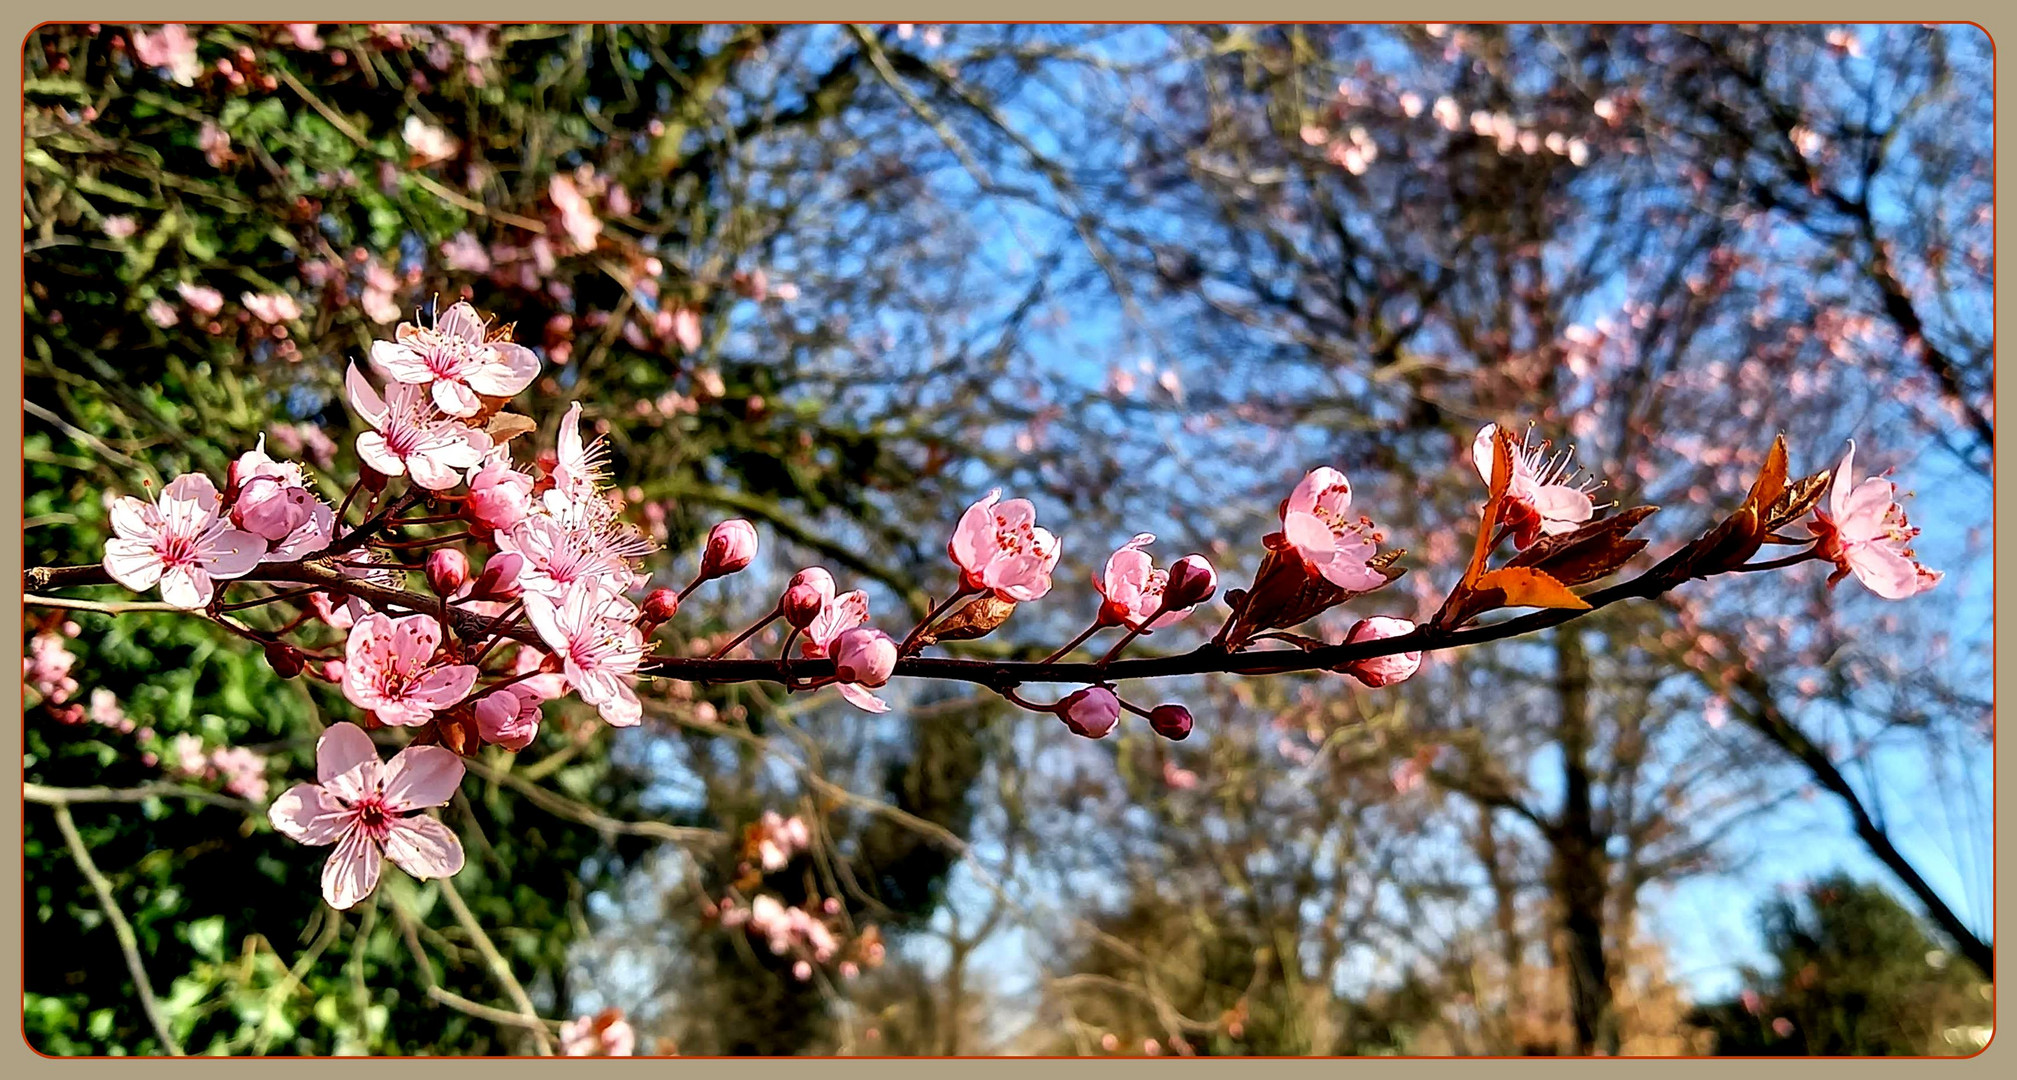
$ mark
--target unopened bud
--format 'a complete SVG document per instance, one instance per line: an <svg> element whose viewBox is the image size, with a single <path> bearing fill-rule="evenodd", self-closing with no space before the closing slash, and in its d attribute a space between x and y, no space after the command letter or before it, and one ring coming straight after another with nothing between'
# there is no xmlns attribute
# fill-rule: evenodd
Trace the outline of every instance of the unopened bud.
<svg viewBox="0 0 2017 1080"><path fill-rule="evenodd" d="M1087 738L1098 739L1110 733L1116 724L1121 710L1119 700L1112 690L1098 685L1084 688L1069 695L1054 706L1054 711L1073 733Z"/></svg>
<svg viewBox="0 0 2017 1080"><path fill-rule="evenodd" d="M466 556L459 549L443 548L431 552L425 562L425 576L430 588L438 595L445 597L452 595L469 580L469 564Z"/></svg>
<svg viewBox="0 0 2017 1080"><path fill-rule="evenodd" d="M855 627L844 632L835 640L832 652L836 675L843 681L869 688L879 687L887 683L893 672L897 659L897 645L889 635L880 630L868 627Z"/></svg>
<svg viewBox="0 0 2017 1080"><path fill-rule="evenodd" d="M330 682L339 684L343 681L346 669L344 661L333 659L324 662L321 667L322 677Z"/></svg>
<svg viewBox="0 0 2017 1080"><path fill-rule="evenodd" d="M299 649L285 643L276 641L266 643L264 649L266 659L278 675L284 679L291 679L301 674L305 666L305 660Z"/></svg>
<svg viewBox="0 0 2017 1080"><path fill-rule="evenodd" d="M1173 741L1182 741L1192 732L1193 720L1190 710L1179 704L1162 704L1151 710L1149 718L1152 729L1159 735Z"/></svg>
<svg viewBox="0 0 2017 1080"><path fill-rule="evenodd" d="M669 588L657 588L650 593L642 606L642 622L654 628L670 620L677 614L680 604L677 592Z"/></svg>
<svg viewBox="0 0 2017 1080"><path fill-rule="evenodd" d="M513 552L502 552L492 556L486 561L483 571L468 587L466 593L457 598L482 601L507 600L517 596L520 592L517 580L524 566L523 556Z"/></svg>
<svg viewBox="0 0 2017 1080"><path fill-rule="evenodd" d="M1205 557L1194 553L1177 560L1170 568L1164 592L1164 603L1170 611L1186 610L1210 600L1216 592L1217 582L1215 570Z"/></svg>
<svg viewBox="0 0 2017 1080"><path fill-rule="evenodd" d="M814 567L799 571L792 579L780 603L782 616L790 625L800 630L805 630L833 598L835 585L831 574L822 568Z"/></svg>
<svg viewBox="0 0 2017 1080"><path fill-rule="evenodd" d="M1414 651L1352 661L1334 669L1352 676L1370 687L1383 687L1410 678L1420 667L1422 653ZM1377 616L1361 620L1352 627L1345 640L1352 643L1397 637L1413 632L1416 627L1411 621L1393 617Z"/></svg>
<svg viewBox="0 0 2017 1080"><path fill-rule="evenodd" d="M700 578L706 580L739 572L752 562L758 547L758 537L754 526L745 519L732 519L718 524L710 531L702 559Z"/></svg>

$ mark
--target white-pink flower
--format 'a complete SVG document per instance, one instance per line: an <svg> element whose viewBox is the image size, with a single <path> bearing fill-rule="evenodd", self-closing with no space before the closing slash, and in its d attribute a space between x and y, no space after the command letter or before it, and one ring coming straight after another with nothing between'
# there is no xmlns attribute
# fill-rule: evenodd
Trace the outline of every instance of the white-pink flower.
<svg viewBox="0 0 2017 1080"><path fill-rule="evenodd" d="M204 286L195 285L186 282L177 284L177 292L192 309L201 314L213 317L221 311L224 300L223 295L217 290Z"/></svg>
<svg viewBox="0 0 2017 1080"><path fill-rule="evenodd" d="M202 70L202 65L197 56L196 41L186 26L179 24L165 24L156 32L136 31L132 38L135 58L143 65L154 68L167 68L174 81L183 86L191 86Z"/></svg>
<svg viewBox="0 0 2017 1080"><path fill-rule="evenodd" d="M394 619L375 611L356 620L347 639L343 691L350 703L372 712L381 723L397 726L419 726L463 700L473 688L479 672L474 665L449 663L436 659L442 640L440 627L434 616L417 614Z"/></svg>
<svg viewBox="0 0 2017 1080"><path fill-rule="evenodd" d="M220 513L220 498L213 483L202 474L187 474L168 484L155 504L124 496L112 504L109 517L116 537L107 542L103 564L110 577L137 593L159 585L162 600L185 609L201 608L212 600L214 580L238 578L251 571L267 552L267 541L256 534L235 528Z"/></svg>
<svg viewBox="0 0 2017 1080"><path fill-rule="evenodd" d="M639 583L640 577L632 568L632 561L652 551L654 546L629 525L607 512L587 512L608 505L599 499L578 505L583 511L560 517L544 514L528 515L507 531L496 534L495 541L500 551L520 556L524 561L517 578L517 586L529 594L540 594L559 603L568 588L580 581L598 582L621 604L623 592Z"/></svg>
<svg viewBox="0 0 2017 1080"><path fill-rule="evenodd" d="M298 319L301 315L301 310L297 302L290 296L284 293L256 294L248 291L241 294L241 302L255 317L269 324L278 324Z"/></svg>
<svg viewBox="0 0 2017 1080"><path fill-rule="evenodd" d="M593 1017L585 1016L563 1023L559 1034L562 1056L630 1056L634 1053L635 1035L632 1027L617 1010L611 1009Z"/></svg>
<svg viewBox="0 0 2017 1080"><path fill-rule="evenodd" d="M1832 586L1850 573L1881 598L1903 599L1932 588L1944 576L1917 563L1909 544L1920 530L1910 525L1903 508L1896 500L1896 485L1880 476L1867 477L1859 484L1853 480L1853 442L1833 474L1827 508L1817 507L1809 529L1818 539L1816 553L1837 566L1828 583Z"/></svg>
<svg viewBox="0 0 2017 1080"><path fill-rule="evenodd" d="M594 250L596 240L603 228L601 220L596 216L572 179L564 174L555 174L549 181L549 195L561 215L561 225L575 248L581 251Z"/></svg>
<svg viewBox="0 0 2017 1080"><path fill-rule="evenodd" d="M255 448L241 455L234 465L233 473L238 493L231 510L232 523L271 542L264 562L299 560L326 547L332 538L335 522L333 509L309 491L299 464L277 461L264 453L265 438L262 433Z"/></svg>
<svg viewBox="0 0 2017 1080"><path fill-rule="evenodd" d="M1351 487L1344 473L1329 467L1319 467L1304 476L1284 505L1282 514L1283 538L1310 571L1341 588L1359 593L1383 586L1387 579L1367 563L1378 551L1368 521L1350 516Z"/></svg>
<svg viewBox="0 0 2017 1080"><path fill-rule="evenodd" d="M495 446L468 476L468 496L465 502L465 509L470 520L494 531L509 530L525 518L532 506L533 477L511 466L509 446Z"/></svg>
<svg viewBox="0 0 2017 1080"><path fill-rule="evenodd" d="M459 142L440 128L427 124L416 115L409 115L402 126L401 135L403 140L422 163L429 163L439 161L453 156L459 148Z"/></svg>
<svg viewBox="0 0 2017 1080"><path fill-rule="evenodd" d="M1566 533L1589 521L1595 508L1589 493L1596 485L1595 480L1576 481L1576 472L1569 463L1573 448L1549 458L1550 442L1530 443L1532 429L1512 455L1512 475L1505 501L1501 524L1513 529L1515 546L1525 549L1542 535ZM1478 432L1473 444L1473 462L1488 486L1493 481L1495 424L1488 424Z"/></svg>
<svg viewBox="0 0 2017 1080"><path fill-rule="evenodd" d="M566 682L612 726L633 726L641 721L641 706L632 682L646 652L642 634L629 620L634 614L634 607L617 595L607 591L599 580L589 578L571 583L558 604L544 593L528 591L524 597L526 613L544 643L561 659Z"/></svg>
<svg viewBox="0 0 2017 1080"><path fill-rule="evenodd" d="M320 877L323 896L333 909L349 909L376 889L385 857L419 879L451 877L463 867L464 854L457 836L438 820L416 812L451 800L465 772L461 759L441 746L408 746L387 763L381 762L369 735L352 723L331 724L317 743L317 783L296 785L274 801L268 819L281 834L307 845L336 845Z"/></svg>
<svg viewBox="0 0 2017 1080"><path fill-rule="evenodd" d="M1003 600L1023 602L1039 599L1051 589L1053 570L1061 554L1058 539L1047 530L1035 525L1035 509L1027 499L1002 500L997 488L964 512L948 545L949 554L962 572L962 586L969 591L990 591Z"/></svg>
<svg viewBox="0 0 2017 1080"><path fill-rule="evenodd" d="M607 444L601 437L584 443L581 433L581 405L577 402L570 404L559 429L556 445L555 462L551 475L560 499L573 503L595 498L608 480Z"/></svg>
<svg viewBox="0 0 2017 1080"><path fill-rule="evenodd" d="M1115 623L1134 629L1143 629L1146 621L1155 616L1155 621L1146 629L1159 629L1177 622L1190 612L1190 608L1173 610L1156 617L1162 606L1169 579L1169 571L1154 566L1153 560L1143 549L1155 540L1153 534L1143 533L1135 536L1110 556L1103 575L1094 578L1095 587L1104 600L1100 613L1102 622Z"/></svg>
<svg viewBox="0 0 2017 1080"><path fill-rule="evenodd" d="M842 634L867 624L869 616L867 594L859 589L836 595L831 594L831 579L827 576L823 584L827 599L819 612L806 627L799 649L806 658L831 658ZM839 692L852 704L867 711L880 713L888 710L888 704L853 682L843 682L838 685Z"/></svg>
<svg viewBox="0 0 2017 1080"><path fill-rule="evenodd" d="M346 381L352 406L373 430L359 434L356 445L359 456L367 466L386 476L411 475L413 482L429 491L444 491L462 482L462 471L477 465L491 446L488 434L446 418L436 409L422 386L396 382L389 385L382 399L352 363L347 370Z"/></svg>
<svg viewBox="0 0 2017 1080"><path fill-rule="evenodd" d="M395 334L396 341L374 341L370 354L372 366L390 381L430 388L435 405L448 417L476 416L484 406L478 395L510 399L522 391L537 377L541 362L529 348L506 341L486 341L486 328L471 304L458 302L441 315L432 328L402 322Z"/></svg>

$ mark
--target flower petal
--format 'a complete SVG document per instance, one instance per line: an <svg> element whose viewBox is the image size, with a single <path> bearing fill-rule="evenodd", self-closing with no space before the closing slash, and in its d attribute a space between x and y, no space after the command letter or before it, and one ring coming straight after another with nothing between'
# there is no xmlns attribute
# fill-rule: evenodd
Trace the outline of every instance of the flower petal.
<svg viewBox="0 0 2017 1080"><path fill-rule="evenodd" d="M208 540L202 563L205 572L215 578L229 579L239 577L253 570L267 554L268 542L255 533L227 528Z"/></svg>
<svg viewBox="0 0 2017 1080"><path fill-rule="evenodd" d="M458 838L439 820L424 815L394 819L388 823L390 831L384 842L385 855L414 878L425 879L451 877L460 871L464 864L464 852Z"/></svg>
<svg viewBox="0 0 2017 1080"><path fill-rule="evenodd" d="M489 362L481 365L467 376L468 386L478 393L494 397L513 397L529 386L539 373L541 363L537 355L531 349L512 343L500 342L492 345L492 356Z"/></svg>
<svg viewBox="0 0 2017 1080"><path fill-rule="evenodd" d="M386 418L387 410L384 400L359 371L353 362L347 368L345 380L349 398L353 408L363 420L375 428L382 426Z"/></svg>
<svg viewBox="0 0 2017 1080"><path fill-rule="evenodd" d="M213 591L209 576L197 567L174 567L166 570L158 581L163 601L184 609L193 610L204 607L212 599Z"/></svg>
<svg viewBox="0 0 2017 1080"><path fill-rule="evenodd" d="M406 696L432 706L436 711L448 709L462 700L472 689L478 676L478 670L474 665L446 665L432 670L408 688Z"/></svg>
<svg viewBox="0 0 2017 1080"><path fill-rule="evenodd" d="M336 843L354 823L355 814L338 799L321 786L303 783L290 789L277 798L269 809L269 820L278 832L297 842L313 846Z"/></svg>
<svg viewBox="0 0 2017 1080"><path fill-rule="evenodd" d="M384 798L388 810L397 813L445 804L450 800L464 777L465 765L455 753L442 746L408 746L386 764L383 781Z"/></svg>
<svg viewBox="0 0 2017 1080"><path fill-rule="evenodd" d="M872 713L883 713L889 711L890 706L883 700L858 685L851 683L839 683L838 688L840 693L850 704Z"/></svg>
<svg viewBox="0 0 2017 1080"><path fill-rule="evenodd" d="M150 541L118 538L107 541L103 565L106 571L116 581L134 592L143 592L155 586L162 576L164 566L161 558Z"/></svg>
<svg viewBox="0 0 2017 1080"><path fill-rule="evenodd" d="M401 343L380 340L373 343L369 356L372 367L389 380L398 382L424 384L433 380L434 376L420 356L412 349Z"/></svg>
<svg viewBox="0 0 2017 1080"><path fill-rule="evenodd" d="M356 450L362 462L373 470L386 476L400 476L405 474L407 468L402 458L392 451L383 435L376 431L367 431L359 434L356 443Z"/></svg>
<svg viewBox="0 0 2017 1080"><path fill-rule="evenodd" d="M373 892L379 880L383 858L382 850L360 830L354 830L344 836L325 864L321 877L321 887L326 903L338 910L347 910Z"/></svg>

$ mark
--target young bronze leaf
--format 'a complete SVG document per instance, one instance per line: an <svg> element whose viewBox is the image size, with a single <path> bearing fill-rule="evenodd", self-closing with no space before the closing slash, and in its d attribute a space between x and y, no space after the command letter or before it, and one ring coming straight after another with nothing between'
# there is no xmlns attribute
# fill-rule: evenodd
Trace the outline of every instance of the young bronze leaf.
<svg viewBox="0 0 2017 1080"><path fill-rule="evenodd" d="M1832 479L1832 470L1823 470L1817 473L1793 482L1771 503L1764 513L1764 527L1767 531L1776 532L1805 516L1820 500Z"/></svg>
<svg viewBox="0 0 2017 1080"><path fill-rule="evenodd" d="M1788 471L1788 458L1784 434L1780 434L1775 440L1744 504L1761 515L1785 493Z"/></svg>
<svg viewBox="0 0 2017 1080"><path fill-rule="evenodd" d="M506 322L493 327L488 330L485 337L486 343L505 342L511 342L515 327L515 322Z"/></svg>
<svg viewBox="0 0 2017 1080"><path fill-rule="evenodd" d="M1537 568L1566 586L1586 584L1614 573L1646 546L1646 541L1626 537L1636 526L1659 508L1651 506L1641 506L1589 522L1571 532L1542 538L1510 560L1508 566Z"/></svg>
<svg viewBox="0 0 2017 1080"><path fill-rule="evenodd" d="M1495 593L1504 598L1491 607L1526 607L1588 610L1590 605L1548 574L1530 567L1503 567L1485 574L1476 584L1476 591L1483 597Z"/></svg>

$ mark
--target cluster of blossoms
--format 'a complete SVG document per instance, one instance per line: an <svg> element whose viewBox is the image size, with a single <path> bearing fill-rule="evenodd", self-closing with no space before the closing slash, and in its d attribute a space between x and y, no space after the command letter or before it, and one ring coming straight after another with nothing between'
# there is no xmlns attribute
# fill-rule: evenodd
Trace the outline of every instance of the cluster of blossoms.
<svg viewBox="0 0 2017 1080"><path fill-rule="evenodd" d="M636 1032L620 1011L612 1008L592 1016L585 1015L563 1023L559 1033L560 1049L563 1056L599 1056L608 1057L631 1056L636 1049Z"/></svg>
<svg viewBox="0 0 2017 1080"><path fill-rule="evenodd" d="M816 967L832 966L843 979L856 978L863 967L879 967L887 953L876 928L867 927L845 944L835 921L841 912L840 902L830 896L819 903L819 916L797 905L786 905L775 896L764 892L754 897L745 907L732 896L723 898L715 908L723 927L740 928L763 941L771 955L793 958L792 975L801 982L810 980Z"/></svg>
<svg viewBox="0 0 2017 1080"><path fill-rule="evenodd" d="M49 705L63 706L80 688L71 673L77 658L65 645L65 640L76 636L77 628L75 622L65 622L62 633L47 631L33 635L28 653L24 658L24 684ZM81 710L74 710L81 718Z"/></svg>
<svg viewBox="0 0 2017 1080"><path fill-rule="evenodd" d="M872 624L869 597L818 566L797 570L765 615L705 658L653 653L652 637L702 584L749 568L760 544L756 527L737 519L713 527L685 589L655 588L639 563L658 546L623 517L603 441L585 434L581 405L568 406L553 450L528 467L513 462L512 443L538 424L504 409L540 375L539 356L459 302L428 325L405 323L367 354L376 383L353 363L344 373L348 400L365 427L354 443L362 474L333 508L302 464L270 456L265 438L233 462L222 489L200 473L174 477L153 500L113 499L103 570L115 582L209 616L262 644L276 671L330 681L360 713L363 725L337 724L318 750L319 785L298 786L273 805L275 827L307 843L337 844L323 881L329 903L346 908L371 891L385 857L421 877L455 872L463 856L453 832L414 812L447 801L466 755L487 744L516 753L537 739L546 704L572 695L617 728L643 721L638 681L655 670L742 664L737 678L770 678L796 693L828 687L870 713L890 708L877 692L927 646L988 635L1020 606L1049 596L1063 546L1029 501L990 492L963 512L946 545L956 582L947 597L900 639ZM1616 572L1646 544L1626 537L1651 507L1603 516L1566 452L1486 426L1472 442L1472 460L1490 490L1471 566L1427 627L1389 614L1357 619L1337 645L1291 632L1341 604L1384 588L1403 574L1372 519L1354 511L1351 482L1335 467L1311 469L1283 501L1250 588L1225 593L1231 614L1206 648L1228 656L1267 640L1335 656L1301 669L1328 668L1377 689L1414 676L1426 645L1499 608L1587 608L1570 589ZM1853 449L1834 473L1828 506L1816 508L1827 474L1787 484L1782 442L1740 514L1652 570L1665 585L1740 568L1761 543L1809 545L1789 561L1826 560L1894 600L1929 587L1940 577L1913 560L1910 528L1888 479L1853 480ZM1186 739L1194 720L1182 704L1133 705L1103 676L1047 704L1026 700L1016 688L1064 667L1103 673L1133 640L1177 625L1219 594L1217 570L1198 553L1158 566L1146 532L1115 549L1092 581L1099 603L1086 630L1042 661L988 684L1017 706L1055 716L1075 735L1103 739L1131 712L1165 739ZM738 918L817 964L834 956L817 919L752 906ZM60 638L40 635L24 664L26 682L58 706L77 691ZM803 821L766 821L751 856L772 871L808 844ZM263 784L263 764L236 756L181 760L182 772L220 778L243 795ZM789 627L773 660L753 669L728 655L776 620ZM240 609L285 601L305 610L279 631L258 630L232 618ZM411 743L389 765L378 762L367 729L409 728ZM225 606L219 590L238 580L306 585ZM1120 635L1096 663L1052 666L1108 628ZM295 645L283 633L340 633L341 647ZM1814 509L1809 539L1782 531ZM1515 554L1497 570L1486 562L1507 541ZM276 449L311 449L292 428ZM403 591L417 571L433 596Z"/></svg>
<svg viewBox="0 0 2017 1080"><path fill-rule="evenodd" d="M202 738L184 732L171 740L166 768L170 774L190 779L221 781L226 792L256 803L264 801L268 792L267 759L256 751L243 747L222 747L205 751Z"/></svg>

